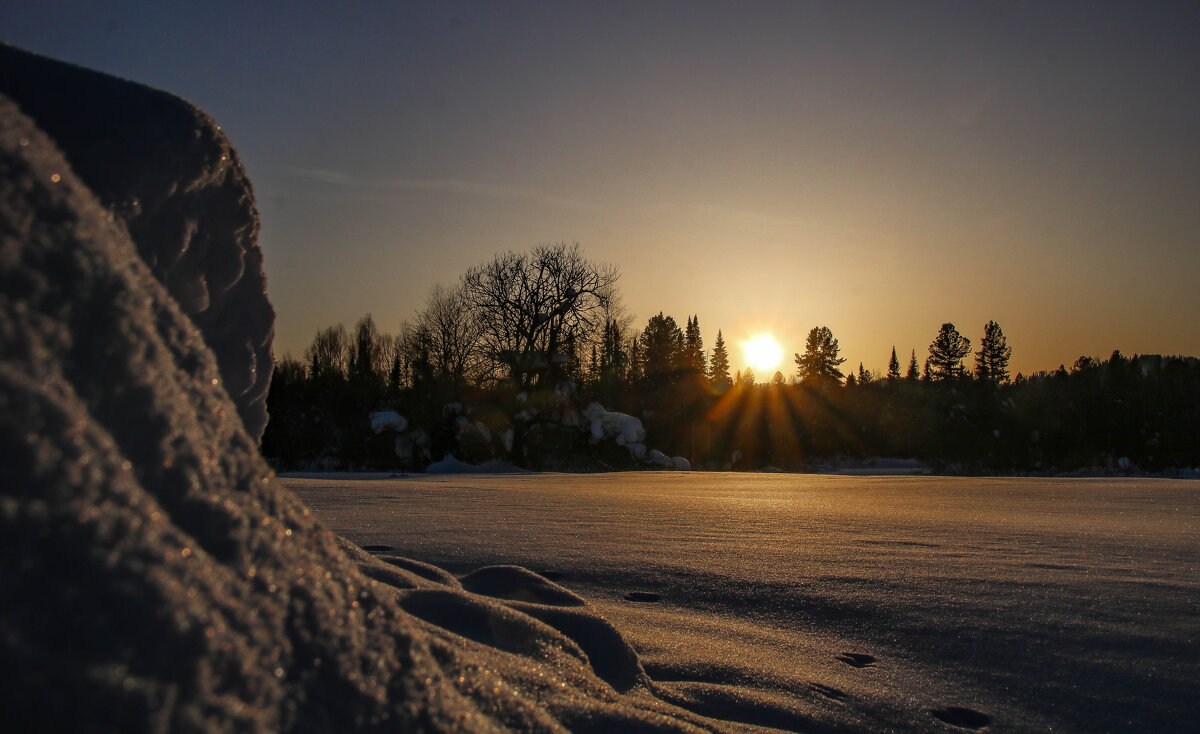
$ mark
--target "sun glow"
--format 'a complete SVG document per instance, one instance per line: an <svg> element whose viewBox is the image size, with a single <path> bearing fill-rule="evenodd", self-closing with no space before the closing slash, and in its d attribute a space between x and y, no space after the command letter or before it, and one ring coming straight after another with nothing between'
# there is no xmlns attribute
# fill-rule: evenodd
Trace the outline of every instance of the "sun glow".
<svg viewBox="0 0 1200 734"><path fill-rule="evenodd" d="M743 346L747 362L753 368L760 371L773 369L780 364L782 357L782 349L776 340L769 334L762 334L744 343Z"/></svg>

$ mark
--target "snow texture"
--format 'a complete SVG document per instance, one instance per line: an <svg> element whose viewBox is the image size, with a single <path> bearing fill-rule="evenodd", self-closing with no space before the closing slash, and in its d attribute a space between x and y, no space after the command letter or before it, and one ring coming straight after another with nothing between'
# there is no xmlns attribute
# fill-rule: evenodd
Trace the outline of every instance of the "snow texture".
<svg viewBox="0 0 1200 734"><path fill-rule="evenodd" d="M265 401L271 377L274 312L266 296L261 250L257 244L258 218L251 187L236 153L218 126L199 108L173 95L0 44L0 94L6 95L53 140L75 174L129 235L139 256L198 329L217 360L221 383L231 396L251 438L260 439L267 420Z"/></svg>
<svg viewBox="0 0 1200 734"><path fill-rule="evenodd" d="M82 110L62 98L60 115L77 114L65 137L128 123L145 139L145 148L110 145L126 155L108 183L130 197L102 201L31 119L0 93L0 467L0 668L7 672L0 699L7 731L166 732L609 730L667 731L732 730L739 727L670 704L657 696L634 651L616 630L570 592L526 570L500 566L459 580L439 569L399 557L374 557L334 534L277 481L256 450L257 423L239 410L266 385L247 366L271 320L252 259L253 222L249 189L206 117L171 97L4 48L0 61L5 86L61 98L58 84L78 95ZM210 348L237 342L247 348L242 367L231 374ZM205 314L226 318L237 339L217 339ZM235 222L248 240L209 239ZM170 232L176 236L147 249L144 232ZM211 180L187 179L178 167L212 173ZM42 126L58 130L47 109L37 112Z"/></svg>
<svg viewBox="0 0 1200 734"><path fill-rule="evenodd" d="M334 529L357 543L394 545L395 552L462 573L484 563L519 564L556 580L612 622L634 649L659 694L722 718L800 732L1191 732L1197 730L1196 661L1200 659L1200 616L1196 612L1200 550L1200 487L1195 480L842 476L802 474L629 472L582 475L411 477L398 481L284 480Z"/></svg>

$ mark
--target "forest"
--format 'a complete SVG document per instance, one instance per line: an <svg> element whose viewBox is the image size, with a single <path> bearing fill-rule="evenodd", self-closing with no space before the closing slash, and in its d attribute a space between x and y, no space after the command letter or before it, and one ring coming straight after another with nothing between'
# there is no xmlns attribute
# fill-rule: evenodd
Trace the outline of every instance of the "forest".
<svg viewBox="0 0 1200 734"><path fill-rule="evenodd" d="M341 324L320 330L301 359L277 359L267 403L270 417L262 443L263 454L280 470L363 470L418 471L448 456L473 465L495 460L535 470L602 471L676 466L662 459L681 456L692 469L806 471L821 466L886 457L913 459L937 471L957 473L1174 472L1200 465L1200 361L1193 357L1150 355L1081 356L1069 367L1013 377L1007 368L1013 351L997 322L984 324L977 348L950 322L938 327L925 355L892 356L885 374L846 367L835 335L826 326L814 326L790 369L761 382L749 369L731 375L728 349L720 330L710 350L704 348L698 315L687 315L682 327L671 315L655 314L639 329L620 303L617 268L589 261L578 245L561 243L501 254L467 271L453 287L434 286L421 310L396 335L381 333L368 313L349 331Z"/></svg>

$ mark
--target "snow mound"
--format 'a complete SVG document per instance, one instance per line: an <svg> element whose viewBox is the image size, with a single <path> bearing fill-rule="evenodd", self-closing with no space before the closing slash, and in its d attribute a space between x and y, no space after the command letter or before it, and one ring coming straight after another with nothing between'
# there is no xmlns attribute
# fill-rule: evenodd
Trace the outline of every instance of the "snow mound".
<svg viewBox="0 0 1200 734"><path fill-rule="evenodd" d="M601 404L595 402L588 405L582 413L589 423L590 439L593 443L606 439L611 440L621 446L631 446L635 444L641 444L645 438L645 430L640 420L635 417L623 413L607 411Z"/></svg>
<svg viewBox="0 0 1200 734"><path fill-rule="evenodd" d="M430 464L424 471L428 474L497 474L526 473L527 471L508 463L497 460L491 460L478 464L472 464L459 460L451 454L446 456L442 460Z"/></svg>
<svg viewBox="0 0 1200 734"><path fill-rule="evenodd" d="M235 149L207 114L178 97L0 44L0 91L52 139L84 186L127 231L135 252L199 332L216 359L221 387L228 392L250 436L259 441L267 423L266 399L273 368L271 345L275 315L267 296L262 252L257 242L259 222L250 185Z"/></svg>
<svg viewBox="0 0 1200 734"><path fill-rule="evenodd" d="M737 728L666 703L649 681L633 649L611 625L577 597L532 573L503 569L473 578L477 594L422 563L376 558L334 534L277 481L257 451L255 425L239 412L226 373L192 317L205 296L189 288L178 295L159 281L120 219L82 182L46 135L0 93L0 467L0 600L0 668L10 672L0 693L6 726L13 731L451 731L538 730L689 731ZM170 153L157 162L168 167L214 150L203 141L226 139L201 111L169 95L0 46L0 84L55 72L61 87L46 86L46 94L76 94L103 147L106 122L149 113L139 124ZM210 308L240 266L224 248L199 248L193 272L211 273ZM183 208L172 215L179 230L220 231L225 211ZM157 174L156 161L139 158L117 167L116 175ZM253 204L247 183L218 177L229 198ZM156 202L168 194L143 181Z"/></svg>
<svg viewBox="0 0 1200 734"><path fill-rule="evenodd" d="M403 431L407 428L407 420L394 411L389 410L374 412L370 414L371 427L374 433L378 434L388 429L393 430L398 432Z"/></svg>

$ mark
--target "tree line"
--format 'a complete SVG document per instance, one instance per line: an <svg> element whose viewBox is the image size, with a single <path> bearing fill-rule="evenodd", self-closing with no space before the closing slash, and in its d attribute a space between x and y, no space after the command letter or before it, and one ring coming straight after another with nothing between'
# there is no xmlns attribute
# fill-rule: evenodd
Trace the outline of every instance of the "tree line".
<svg viewBox="0 0 1200 734"><path fill-rule="evenodd" d="M1012 349L997 322L985 323L977 351L952 322L940 326L921 361L914 349L903 367L893 346L886 373L846 369L836 337L827 326L812 327L790 375L778 372L761 384L749 369L732 373L728 349L720 329L710 351L704 348L698 315L687 315L684 325L660 311L638 329L620 301L617 268L589 261L578 246L561 243L501 254L467 271L453 287L433 287L422 309L394 335L382 333L368 314L349 331L339 324L319 331L301 359L278 359L268 400L270 417L262 452L281 469L418 469L449 454L473 464L496 458L530 468L569 470L627 469L638 465L628 452L590 440L579 414L591 402L641 419L648 445L704 468L804 470L835 458L902 457L961 471L1057 471L1082 468L1163 470L1200 464L1200 363L1191 357L1123 356L1116 350L1106 359L1082 356L1068 369L1009 377ZM406 431L401 438L373 432L368 415L390 409L405 417Z"/></svg>

